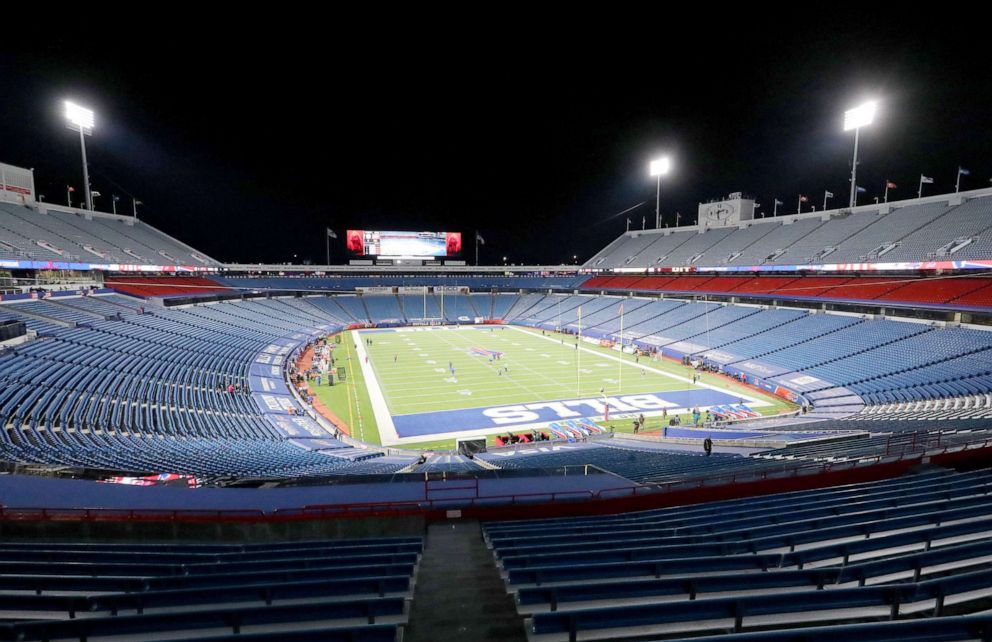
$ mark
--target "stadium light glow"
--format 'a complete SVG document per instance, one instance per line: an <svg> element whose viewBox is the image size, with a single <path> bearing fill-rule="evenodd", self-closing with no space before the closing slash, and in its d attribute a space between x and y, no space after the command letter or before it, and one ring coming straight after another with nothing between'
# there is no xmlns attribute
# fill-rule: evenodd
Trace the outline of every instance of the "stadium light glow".
<svg viewBox="0 0 992 642"><path fill-rule="evenodd" d="M661 158L651 161L649 167L650 176L654 177L664 175L668 173L670 169L670 159L667 157L661 157Z"/></svg>
<svg viewBox="0 0 992 642"><path fill-rule="evenodd" d="M856 206L857 189L856 184L856 179L858 160L857 162L860 127L869 125L873 122L877 107L876 101L868 101L857 107L846 111L844 115L844 131L854 130L855 134L854 151L852 165L849 206L852 208Z"/></svg>
<svg viewBox="0 0 992 642"><path fill-rule="evenodd" d="M844 131L848 131L869 125L873 122L877 106L875 101L869 101L855 108L846 111L844 117Z"/></svg>
<svg viewBox="0 0 992 642"><path fill-rule="evenodd" d="M660 184L661 176L669 173L671 166L669 157L665 156L651 161L649 165L649 175L656 178L656 229L661 228L660 205Z"/></svg>
<svg viewBox="0 0 992 642"><path fill-rule="evenodd" d="M65 117L68 121L67 128L79 132L82 159L84 191L87 209L93 210L93 198L90 187L85 146L85 135L91 135L95 124L94 112L71 101L64 101Z"/></svg>
<svg viewBox="0 0 992 642"><path fill-rule="evenodd" d="M65 101L65 118L78 127L92 130L95 124L94 112L77 104L70 101Z"/></svg>

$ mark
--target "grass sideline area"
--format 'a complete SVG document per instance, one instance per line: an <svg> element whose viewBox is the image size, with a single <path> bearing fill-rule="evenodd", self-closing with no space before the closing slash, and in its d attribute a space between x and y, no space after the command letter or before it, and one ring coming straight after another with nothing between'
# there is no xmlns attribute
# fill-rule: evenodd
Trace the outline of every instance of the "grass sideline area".
<svg viewBox="0 0 992 642"><path fill-rule="evenodd" d="M366 383L355 348L356 342L371 338L372 345L363 344L391 415L532 402L577 397L598 397L602 388L608 396L619 394L622 378L622 394L701 388L650 370L690 378L695 371L672 360L640 358L581 340L578 345L584 350L575 350L575 336L524 328L466 326L459 329L400 328L389 332L346 331L334 353L339 363L347 368L348 378L345 383L317 388L316 395L349 426L353 437L372 444L382 444ZM720 375L702 373L700 383L733 394L742 394L768 403L754 410L771 416L794 409L795 405ZM453 437L400 444L396 447L430 450L451 450L456 446ZM632 433L632 422L626 418L610 422L618 433ZM661 430L662 417L649 418L642 432ZM494 428L486 437L491 446L496 435L507 433L506 428ZM472 351L502 352L498 360ZM691 415L682 415L682 425L691 424Z"/></svg>

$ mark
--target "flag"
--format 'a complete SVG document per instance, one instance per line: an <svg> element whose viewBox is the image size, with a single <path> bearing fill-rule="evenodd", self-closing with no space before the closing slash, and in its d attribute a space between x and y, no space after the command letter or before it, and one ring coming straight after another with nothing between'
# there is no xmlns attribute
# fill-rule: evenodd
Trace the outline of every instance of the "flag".
<svg viewBox="0 0 992 642"><path fill-rule="evenodd" d="M857 193L862 193L866 192L866 189L860 186L856 186L856 189Z"/></svg>
<svg viewBox="0 0 992 642"><path fill-rule="evenodd" d="M75 192L75 188L71 186L67 186L67 191L71 193L73 193Z"/></svg>
<svg viewBox="0 0 992 642"><path fill-rule="evenodd" d="M112 198L115 202L120 200L120 197L117 195L113 195Z"/></svg>
<svg viewBox="0 0 992 642"><path fill-rule="evenodd" d="M896 189L897 185L894 183L890 181L886 181L886 186L885 184L886 189Z"/></svg>
<svg viewBox="0 0 992 642"><path fill-rule="evenodd" d="M834 194L832 192L828 191L825 192L825 197L828 198L833 198L834 196Z"/></svg>
<svg viewBox="0 0 992 642"><path fill-rule="evenodd" d="M799 197L800 202L808 202L808 198L806 196L800 195L800 199Z"/></svg>
<svg viewBox="0 0 992 642"><path fill-rule="evenodd" d="M336 234L331 228L327 227L326 230L327 237L334 239L338 238Z"/></svg>
<svg viewBox="0 0 992 642"><path fill-rule="evenodd" d="M966 176L970 175L970 170L968 170L964 168L959 167L958 174Z"/></svg>
<svg viewBox="0 0 992 642"><path fill-rule="evenodd" d="M139 205L143 205L143 202L140 200L136 200L135 198L134 203L135 206Z"/></svg>
<svg viewBox="0 0 992 642"><path fill-rule="evenodd" d="M475 233L476 243L483 245L485 244L485 240L484 239L478 231Z"/></svg>
<svg viewBox="0 0 992 642"><path fill-rule="evenodd" d="M927 177L923 175L920 176L921 183L926 184L931 184L935 181L932 177Z"/></svg>
<svg viewBox="0 0 992 642"><path fill-rule="evenodd" d="M777 199L775 199L774 202L775 205L782 205L785 204L781 201Z"/></svg>

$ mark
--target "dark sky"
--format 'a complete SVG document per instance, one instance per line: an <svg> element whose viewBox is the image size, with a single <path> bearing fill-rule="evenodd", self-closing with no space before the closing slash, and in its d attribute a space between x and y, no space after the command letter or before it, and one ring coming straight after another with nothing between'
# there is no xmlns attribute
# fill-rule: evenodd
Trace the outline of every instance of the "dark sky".
<svg viewBox="0 0 992 642"><path fill-rule="evenodd" d="M582 5L473 5L469 8L430 9L421 4L403 11L376 5L364 13L277 11L210 18L185 9L170 17L143 14L73 18L5 15L9 22L36 25L19 36L13 28L0 39L0 161L36 168L37 189L52 201L65 203L65 184L81 185L78 144L61 120L61 99L71 97L96 109L98 129L88 143L93 187L104 194L96 208L110 210L109 193L137 195L144 219L223 261L323 261L325 224L340 233L331 260L344 261L344 228L451 230L484 234L483 261L557 263L577 255L583 261L624 230L623 218L603 219L645 200L631 217L653 219L654 182L646 174L647 161L658 152L671 153L676 170L662 184L662 212L672 224L677 210L694 218L698 202L739 190L754 195L769 210L776 195L791 214L801 192L819 206L826 188L845 200L853 138L841 130L842 111L871 96L882 102L877 124L863 131L859 183L868 189L865 201L880 193L885 178L898 183L897 197L912 196L920 173L935 177L934 191L950 191L959 163L972 171L964 187L987 187L992 173L992 73L983 17L963 10L891 11L883 6L840 5L792 15L753 10L745 14L630 5L614 13L579 9Z"/></svg>

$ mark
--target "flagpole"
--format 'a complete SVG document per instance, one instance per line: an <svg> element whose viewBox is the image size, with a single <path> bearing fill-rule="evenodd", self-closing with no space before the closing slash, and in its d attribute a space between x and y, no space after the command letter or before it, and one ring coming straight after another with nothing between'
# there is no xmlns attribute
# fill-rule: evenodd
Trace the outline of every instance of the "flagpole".
<svg viewBox="0 0 992 642"><path fill-rule="evenodd" d="M326 253L326 261L325 265L330 265L329 254L329 244L330 236L325 226L325 231Z"/></svg>
<svg viewBox="0 0 992 642"><path fill-rule="evenodd" d="M922 192L923 176L921 173L918 191L918 198L922 198Z"/></svg>
<svg viewBox="0 0 992 642"><path fill-rule="evenodd" d="M479 237L478 230L476 230L475 237L475 265L478 266L479 264Z"/></svg>
<svg viewBox="0 0 992 642"><path fill-rule="evenodd" d="M960 184L961 172L961 168L960 165L957 174L956 184L955 189L955 193L959 193Z"/></svg>
<svg viewBox="0 0 992 642"><path fill-rule="evenodd" d="M887 203L887 199L889 188L889 182L890 181L886 180L884 195L884 202Z"/></svg>

